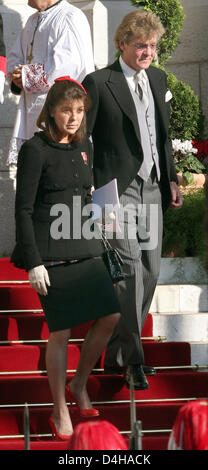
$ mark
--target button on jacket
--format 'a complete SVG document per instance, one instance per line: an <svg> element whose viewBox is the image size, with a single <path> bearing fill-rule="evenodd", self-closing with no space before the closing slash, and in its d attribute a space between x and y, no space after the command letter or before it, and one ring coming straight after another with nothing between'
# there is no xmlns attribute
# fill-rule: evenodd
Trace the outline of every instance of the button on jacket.
<svg viewBox="0 0 208 470"><path fill-rule="evenodd" d="M81 215L84 206L91 202L92 168L92 148L88 137L81 143L62 144L51 141L43 132L35 133L33 138L24 143L20 151L18 160L16 201L15 206L16 228L16 237L17 243L11 258L14 264L27 270L39 265L48 260L65 260L86 258L101 255L103 251L102 242L94 237L87 239L83 236L82 229L84 223L89 219L89 215ZM63 218L57 226L62 230L62 238L54 238L51 234L52 223L61 216L56 210L56 216L50 214L52 207L56 204L64 204L66 209L63 213ZM64 225L64 230L61 221Z"/></svg>

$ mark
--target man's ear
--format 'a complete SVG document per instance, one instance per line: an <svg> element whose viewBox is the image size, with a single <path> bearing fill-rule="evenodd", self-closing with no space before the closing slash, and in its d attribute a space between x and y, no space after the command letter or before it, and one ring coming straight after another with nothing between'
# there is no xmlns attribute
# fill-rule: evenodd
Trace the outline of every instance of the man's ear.
<svg viewBox="0 0 208 470"><path fill-rule="evenodd" d="M119 42L119 47L121 52L123 52L124 48L124 42L125 41L121 40Z"/></svg>

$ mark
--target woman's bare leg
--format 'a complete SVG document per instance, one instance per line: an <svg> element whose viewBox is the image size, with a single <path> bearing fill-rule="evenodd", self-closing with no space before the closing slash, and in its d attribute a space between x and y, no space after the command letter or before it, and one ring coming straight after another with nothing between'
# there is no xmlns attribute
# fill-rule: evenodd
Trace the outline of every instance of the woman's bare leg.
<svg viewBox="0 0 208 470"><path fill-rule="evenodd" d="M91 327L88 332L84 341L81 352L80 359L77 370L73 378L70 383L70 388L81 409L85 409L92 408L87 392L86 387L87 381L90 373L92 369L98 360L105 348L120 317L119 313L109 315L98 319Z"/></svg>
<svg viewBox="0 0 208 470"><path fill-rule="evenodd" d="M70 337L70 329L66 330L63 330L51 333L49 337L46 354L46 365L48 374L48 378L54 404L53 415L53 420L59 433L66 435L72 434L73 429L67 405L66 406L65 391L66 376L67 362L67 347L68 341Z"/></svg>

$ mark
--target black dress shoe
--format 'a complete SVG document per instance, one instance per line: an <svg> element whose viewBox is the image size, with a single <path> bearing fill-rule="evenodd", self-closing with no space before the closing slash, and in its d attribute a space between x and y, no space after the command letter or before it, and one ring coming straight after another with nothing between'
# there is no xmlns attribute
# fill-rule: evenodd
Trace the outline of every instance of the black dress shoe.
<svg viewBox="0 0 208 470"><path fill-rule="evenodd" d="M151 376L155 374L156 372L156 371L153 367L144 365L142 366L145 376Z"/></svg>
<svg viewBox="0 0 208 470"><path fill-rule="evenodd" d="M144 390L148 388L150 386L149 385L144 373L143 368L141 365L128 365L125 374L125 380L127 388L130 388L131 378L132 377L133 379L134 390Z"/></svg>

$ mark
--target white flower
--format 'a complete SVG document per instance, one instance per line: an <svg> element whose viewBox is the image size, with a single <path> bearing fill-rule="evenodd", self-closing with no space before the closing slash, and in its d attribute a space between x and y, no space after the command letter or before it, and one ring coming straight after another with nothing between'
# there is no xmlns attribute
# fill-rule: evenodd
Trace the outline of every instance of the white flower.
<svg viewBox="0 0 208 470"><path fill-rule="evenodd" d="M172 139L172 144L173 150L175 153L180 152L185 155L188 154L192 153L195 154L199 151L197 150L199 149L193 148L191 140L187 140L182 142L181 141L180 139L174 139L173 141Z"/></svg>
<svg viewBox="0 0 208 470"><path fill-rule="evenodd" d="M174 139L173 141L172 139L172 144L173 150L177 152L178 151L180 150L181 142L182 141L178 139Z"/></svg>

